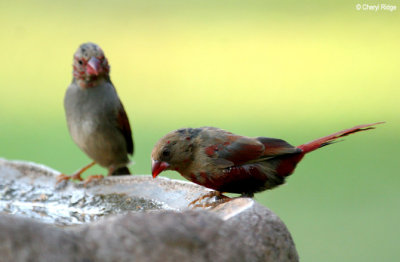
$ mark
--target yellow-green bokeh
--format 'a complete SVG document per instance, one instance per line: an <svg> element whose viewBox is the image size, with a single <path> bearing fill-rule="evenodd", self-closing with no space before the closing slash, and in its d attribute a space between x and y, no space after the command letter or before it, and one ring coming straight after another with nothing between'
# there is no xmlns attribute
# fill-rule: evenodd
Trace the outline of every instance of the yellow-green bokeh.
<svg viewBox="0 0 400 262"><path fill-rule="evenodd" d="M314 0L301 3L296 1L69 1L40 1L0 2L0 157L29 160L42 163L69 174L90 160L73 144L66 127L62 103L65 90L71 80L73 51L83 42L92 41L102 46L111 65L111 77L124 104L132 124L136 148L132 170L136 174L149 173L151 147L163 134L180 127L217 126L242 135L280 137L295 145L359 124L381 121L388 122L375 130L348 137L345 142L326 147L306 157L287 184L275 190L258 194L256 199L276 212L290 228L302 261L392 261L397 258L400 214L399 169L400 57L400 11L356 11L357 1L338 1L334 3ZM167 176L181 178L176 173L170 172ZM96 168L91 171L105 173L104 169Z"/></svg>

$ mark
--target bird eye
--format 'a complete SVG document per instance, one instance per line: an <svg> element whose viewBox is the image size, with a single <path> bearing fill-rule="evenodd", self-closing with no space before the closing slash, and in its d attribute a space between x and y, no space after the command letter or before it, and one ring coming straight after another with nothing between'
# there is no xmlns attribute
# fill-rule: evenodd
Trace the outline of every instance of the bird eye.
<svg viewBox="0 0 400 262"><path fill-rule="evenodd" d="M78 62L81 66L83 64L82 60L78 60Z"/></svg>
<svg viewBox="0 0 400 262"><path fill-rule="evenodd" d="M162 153L163 157L169 157L170 155L170 150L168 149L164 149Z"/></svg>

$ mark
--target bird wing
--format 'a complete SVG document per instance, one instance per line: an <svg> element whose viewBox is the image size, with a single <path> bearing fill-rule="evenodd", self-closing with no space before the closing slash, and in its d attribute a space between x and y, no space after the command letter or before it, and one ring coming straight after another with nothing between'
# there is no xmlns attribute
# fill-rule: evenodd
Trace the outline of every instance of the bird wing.
<svg viewBox="0 0 400 262"><path fill-rule="evenodd" d="M210 138L211 143L207 143L207 145L204 149L205 154L212 160L214 164L221 168L224 168L245 163L248 161L256 159L261 156L264 150L264 145L258 141L254 139L246 137L235 135L231 133L225 132L216 132Z"/></svg>
<svg viewBox="0 0 400 262"><path fill-rule="evenodd" d="M118 111L117 120L117 124L118 128L121 132L125 139L127 147L127 152L132 155L134 151L134 147L133 142L131 129L130 125L129 120L122 104L121 102L120 107Z"/></svg>
<svg viewBox="0 0 400 262"><path fill-rule="evenodd" d="M302 152L302 150L296 147L291 145L287 142L281 139L273 138L262 137L258 137L257 140L264 145L265 149L263 153L263 157L276 156L280 155L298 153Z"/></svg>
<svg viewBox="0 0 400 262"><path fill-rule="evenodd" d="M262 137L254 138L239 136L231 134L231 135L226 136L223 142L215 143L212 145L205 148L205 152L213 161L217 166L223 168L264 161L268 159L283 155L303 152L300 149L295 147L283 140L279 139Z"/></svg>

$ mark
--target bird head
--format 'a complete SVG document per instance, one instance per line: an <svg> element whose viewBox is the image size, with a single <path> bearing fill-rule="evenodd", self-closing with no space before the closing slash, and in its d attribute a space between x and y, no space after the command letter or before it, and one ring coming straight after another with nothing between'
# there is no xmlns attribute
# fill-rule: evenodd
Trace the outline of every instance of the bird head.
<svg viewBox="0 0 400 262"><path fill-rule="evenodd" d="M162 172L166 170L174 170L180 172L184 170L192 162L195 146L195 139L191 127L186 129L180 129L169 133L163 137L158 141L154 147L151 155L152 159L152 173L154 179Z"/></svg>
<svg viewBox="0 0 400 262"><path fill-rule="evenodd" d="M94 82L98 79L102 77L108 77L110 69L108 62L101 48L97 45L93 43L85 43L80 45L74 55L73 68L73 74L79 85L84 88L88 87L92 87Z"/></svg>

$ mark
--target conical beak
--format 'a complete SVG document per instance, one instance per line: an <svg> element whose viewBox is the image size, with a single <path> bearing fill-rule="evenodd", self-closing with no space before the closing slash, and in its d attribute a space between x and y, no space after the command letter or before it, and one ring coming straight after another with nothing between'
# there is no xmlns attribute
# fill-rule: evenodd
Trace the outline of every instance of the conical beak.
<svg viewBox="0 0 400 262"><path fill-rule="evenodd" d="M152 174L153 178L155 178L162 172L167 169L170 165L166 162L154 160L152 158Z"/></svg>
<svg viewBox="0 0 400 262"><path fill-rule="evenodd" d="M90 75L96 75L96 76L100 73L101 67L101 61L95 57L92 57L88 62L86 68L87 73Z"/></svg>

